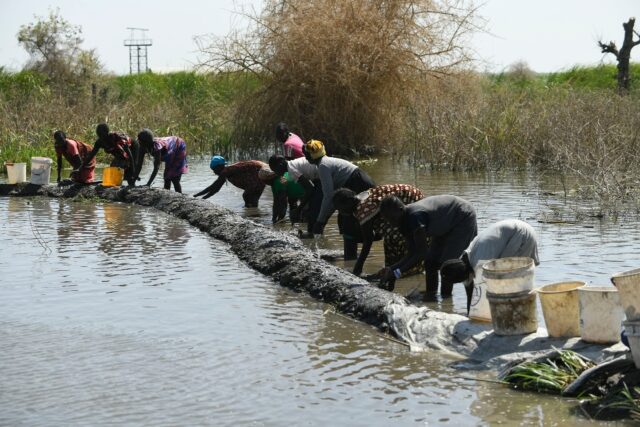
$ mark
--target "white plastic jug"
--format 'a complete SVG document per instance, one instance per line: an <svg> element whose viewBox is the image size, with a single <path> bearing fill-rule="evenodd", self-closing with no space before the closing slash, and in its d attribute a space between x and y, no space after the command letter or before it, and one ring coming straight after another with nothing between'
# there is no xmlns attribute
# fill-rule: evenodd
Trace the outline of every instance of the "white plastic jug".
<svg viewBox="0 0 640 427"><path fill-rule="evenodd" d="M48 185L50 180L51 166L53 162L52 159L44 157L31 157L31 183L38 185Z"/></svg>
<svg viewBox="0 0 640 427"><path fill-rule="evenodd" d="M26 163L19 163L5 162L5 166L7 170L8 179L8 183L13 184L25 182L27 181L26 176Z"/></svg>

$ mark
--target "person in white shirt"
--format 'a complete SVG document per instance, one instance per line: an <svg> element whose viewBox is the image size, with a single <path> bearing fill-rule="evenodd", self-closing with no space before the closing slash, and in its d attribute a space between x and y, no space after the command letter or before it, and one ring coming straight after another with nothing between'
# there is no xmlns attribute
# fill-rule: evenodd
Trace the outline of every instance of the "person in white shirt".
<svg viewBox="0 0 640 427"><path fill-rule="evenodd" d="M533 227L524 221L513 219L507 219L493 224L476 236L460 258L448 260L443 263L440 270L442 281L442 285L451 287L456 283L464 283L467 294L467 312L469 312L473 293L474 281L480 280L482 273L482 267L486 262L496 259L511 257L528 257L534 260L535 266L540 264L537 247L537 237Z"/></svg>

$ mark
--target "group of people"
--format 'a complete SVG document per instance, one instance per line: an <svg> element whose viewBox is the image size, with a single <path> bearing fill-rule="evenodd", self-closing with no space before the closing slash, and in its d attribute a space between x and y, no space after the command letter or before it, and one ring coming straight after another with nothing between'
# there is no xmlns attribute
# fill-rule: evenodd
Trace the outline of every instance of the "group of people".
<svg viewBox="0 0 640 427"><path fill-rule="evenodd" d="M284 155L274 154L265 162L258 160L249 160L228 164L224 157L217 155L211 158L210 167L217 178L212 184L193 196L206 199L216 194L227 181L244 191L242 195L246 207L257 207L265 186L270 186L273 194L272 222L284 220L288 209L291 223L306 222L308 231L299 233L302 239L322 234L328 221L337 209L338 227L343 240L344 256L346 260L356 259L353 273L360 276L374 241L383 240L385 266L374 275L384 289L393 290L397 279L424 270L426 278L425 300L435 300L439 289L441 298L451 297L454 283L464 283L469 311L475 282L480 276L482 263L493 259L515 256L529 257L539 264L536 233L529 224L515 219L500 221L478 234L475 208L468 201L453 195L426 196L419 188L406 184L377 185L366 172L347 160L328 156L324 144L315 138L305 143L282 122L276 128L276 139L281 143ZM112 165L124 168L126 181L132 186L138 180L145 153L153 158L153 170L146 185L152 185L161 162L165 162L164 188L181 192L180 177L187 172L186 143L178 137L156 137L148 130L142 130L135 141L123 133L111 132L105 123L96 128L98 139L93 147L68 138L59 130L53 135L58 156L58 182L60 178L61 155L74 167L71 177L75 182L92 182L96 154L100 148L113 156Z"/></svg>
<svg viewBox="0 0 640 427"><path fill-rule="evenodd" d="M69 138L62 130L54 131L54 145L57 157L57 182L61 184L61 174L63 163L63 157L73 168L69 178L74 183L89 184L94 183L94 173L96 165L95 158L100 149L113 156L110 166L122 168L124 172L124 178L130 186L135 186L142 168L145 154L149 155L153 160L153 170L146 184L150 187L157 174L161 162L165 162L164 175L164 188L170 190L172 183L176 192L182 192L180 181L182 175L188 171L186 142L177 136L155 137L151 131L146 128L139 133L137 139L133 139L123 132L112 132L107 124L101 123L96 128L97 139L93 146L77 140Z"/></svg>

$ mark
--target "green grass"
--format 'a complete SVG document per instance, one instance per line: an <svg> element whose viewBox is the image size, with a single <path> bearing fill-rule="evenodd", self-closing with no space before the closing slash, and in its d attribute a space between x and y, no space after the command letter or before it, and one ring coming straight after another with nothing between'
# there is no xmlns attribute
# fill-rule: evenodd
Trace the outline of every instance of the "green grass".
<svg viewBox="0 0 640 427"><path fill-rule="evenodd" d="M617 69L615 65L601 65L593 67L574 67L568 70L551 73L513 73L507 72L489 75L489 80L492 86L505 86L514 89L538 89L561 88L577 90L600 90L615 91L617 87ZM631 86L631 92L637 92L640 87L640 74L640 63L630 64Z"/></svg>
<svg viewBox="0 0 640 427"><path fill-rule="evenodd" d="M259 81L253 76L241 73L211 74L191 72L182 72L163 74L150 73L124 76L99 76L94 80L95 93L89 84L71 96L50 86L44 76L35 72L7 73L0 69L0 170L4 170L4 161L28 162L31 156L43 156L55 158L52 137L53 132L58 129L64 130L68 136L91 144L95 139L95 125L106 120L112 129L125 132L134 138L142 128L150 128L158 135L179 135L187 141L189 152L194 154L227 153L231 150L231 137L233 126L231 115L233 101L239 96L258 87Z"/></svg>

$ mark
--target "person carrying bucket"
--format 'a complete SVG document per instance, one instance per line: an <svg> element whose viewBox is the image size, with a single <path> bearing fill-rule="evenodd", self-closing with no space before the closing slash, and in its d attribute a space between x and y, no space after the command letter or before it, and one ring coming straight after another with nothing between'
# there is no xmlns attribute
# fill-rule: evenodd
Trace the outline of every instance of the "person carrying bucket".
<svg viewBox="0 0 640 427"><path fill-rule="evenodd" d="M210 168L219 177L211 185L192 197L204 196L204 200L216 194L222 187L227 180L232 184L244 191L242 196L245 203L245 207L257 207L259 199L265 187L265 183L259 179L258 172L268 164L255 160L240 161L230 165L226 165L226 160L221 156L217 155L212 157L210 164Z"/></svg>
<svg viewBox="0 0 640 427"><path fill-rule="evenodd" d="M312 230L314 235L322 234L325 226L335 209L332 201L334 191L340 188L347 188L355 192L360 193L375 186L375 183L364 170L350 162L342 159L327 156L324 145L320 140L310 140L304 147L305 155L310 163L317 165L319 177L321 183L323 196L319 214ZM352 216L338 215L338 225L340 233L343 237L344 259L348 260L357 258L358 242L362 241L360 227L356 219Z"/></svg>
<svg viewBox="0 0 640 427"><path fill-rule="evenodd" d="M154 137L153 133L148 129L144 129L138 135L138 139L141 151L136 171L136 177L138 177L143 165L144 159L144 154L149 154L153 159L153 170L147 182L146 186L150 187L156 176L161 162L165 162L164 175L164 189L170 190L172 182L176 192L181 193L182 191L180 181L183 174L188 172L187 149L185 141L176 136L158 137Z"/></svg>
<svg viewBox="0 0 640 427"><path fill-rule="evenodd" d="M384 249L384 261L387 266L394 264L407 255L408 251L405 239L398 228L392 225L384 219L380 213L381 200L386 196L391 195L398 197L403 203L408 204L416 202L424 198L422 191L416 187L405 184L388 184L374 187L359 194L345 188L335 190L333 197L333 203L341 215L354 216L360 225L363 241L363 246L353 270L353 274L360 275L371 248L373 241L377 239L383 239ZM420 261L413 269L404 273L408 275L419 272L423 267ZM385 282L387 290L393 290L395 279Z"/></svg>
<svg viewBox="0 0 640 427"><path fill-rule="evenodd" d="M292 223L303 221L307 222L307 232L303 233L299 230L301 238L308 238L313 237L312 229L318 215L322 201L322 191L317 166L310 163L307 159L303 157L287 161L284 156L275 154L269 158L269 166L278 177L286 178L287 182L287 191L290 191L289 184L290 182L303 188L304 194L300 200L298 206L290 210L290 216Z"/></svg>
<svg viewBox="0 0 640 427"><path fill-rule="evenodd" d="M441 195L428 197L416 202L406 205L398 197L392 195L384 197L380 205L380 213L388 222L397 227L406 239L409 250L407 255L392 265L381 269L378 273L383 283L397 278L423 260L426 274L426 291L424 297L426 301L435 301L438 288L440 266L446 260L460 257L465 249L477 234L477 226L475 208L467 201L454 195ZM452 284L442 281L441 295L444 299L452 296Z"/></svg>
<svg viewBox="0 0 640 427"><path fill-rule="evenodd" d="M70 177L73 182L86 184L94 182L94 175L96 163L95 158L87 163L83 164L82 160L94 147L79 141L68 138L63 131L57 130L54 134L54 145L57 157L57 183L61 182L62 161L63 157L70 163L73 168Z"/></svg>
<svg viewBox="0 0 640 427"><path fill-rule="evenodd" d="M97 139L92 150L83 158L83 165L87 164L93 160L100 149L113 156L110 166L124 169L124 177L130 186L135 186L136 176L136 168L139 152L139 145L137 141L133 141L128 135L118 132L110 132L109 126L104 123L100 123L96 128Z"/></svg>
<svg viewBox="0 0 640 427"><path fill-rule="evenodd" d="M467 294L467 315L470 310L474 286L474 281L482 281L482 267L486 262L496 259L511 257L527 257L532 258L536 266L540 264L537 247L537 237L533 227L524 221L513 219L499 221L491 225L479 234L475 238L464 251L461 256L445 261L440 270L443 283L464 283Z"/></svg>

